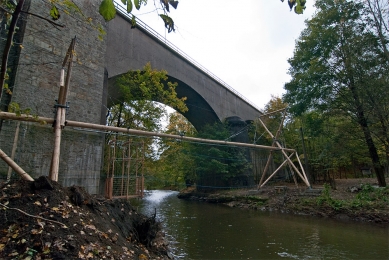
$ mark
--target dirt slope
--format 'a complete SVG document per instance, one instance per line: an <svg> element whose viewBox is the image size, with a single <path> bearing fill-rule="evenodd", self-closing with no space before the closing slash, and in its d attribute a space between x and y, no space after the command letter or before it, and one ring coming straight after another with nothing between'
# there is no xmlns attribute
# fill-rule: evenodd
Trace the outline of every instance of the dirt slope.
<svg viewBox="0 0 389 260"><path fill-rule="evenodd" d="M57 183L49 180L45 177L41 177L33 182L17 181L0 185L0 259L168 259L167 245L164 240L160 224L156 222L154 217L148 217L138 214L126 200L107 200L90 196L82 187L74 187L64 188Z"/></svg>

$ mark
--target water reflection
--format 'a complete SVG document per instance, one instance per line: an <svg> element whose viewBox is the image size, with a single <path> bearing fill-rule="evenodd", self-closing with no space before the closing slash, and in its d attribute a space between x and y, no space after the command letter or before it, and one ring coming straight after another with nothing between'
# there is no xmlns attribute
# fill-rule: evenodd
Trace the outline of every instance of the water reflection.
<svg viewBox="0 0 389 260"><path fill-rule="evenodd" d="M177 192L169 191L152 191L141 201L134 201L142 212L148 215L154 214L156 209L157 217L162 222L174 256L178 259L311 259L389 259L389 226L378 226L359 223L345 223L331 220L264 212L240 210L219 205L180 200L176 198Z"/></svg>

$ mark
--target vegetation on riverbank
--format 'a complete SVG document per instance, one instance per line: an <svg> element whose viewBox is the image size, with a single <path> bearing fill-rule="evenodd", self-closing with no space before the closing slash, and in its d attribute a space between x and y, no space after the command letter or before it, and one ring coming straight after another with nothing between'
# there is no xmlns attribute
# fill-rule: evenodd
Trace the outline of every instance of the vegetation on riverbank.
<svg viewBox="0 0 389 260"><path fill-rule="evenodd" d="M336 189L332 190L330 186L326 184L322 185L315 185L312 190L302 187L297 187L289 183L279 183L263 187L259 190L227 190L204 193L199 193L193 188L186 189L179 194L179 198L193 200L197 200L212 203L222 203L232 207L237 207L245 209L251 209L273 211L302 215L308 215L333 218L337 219L379 223L389 223L389 187L377 187L375 183L375 179L370 179L348 179L336 180Z"/></svg>

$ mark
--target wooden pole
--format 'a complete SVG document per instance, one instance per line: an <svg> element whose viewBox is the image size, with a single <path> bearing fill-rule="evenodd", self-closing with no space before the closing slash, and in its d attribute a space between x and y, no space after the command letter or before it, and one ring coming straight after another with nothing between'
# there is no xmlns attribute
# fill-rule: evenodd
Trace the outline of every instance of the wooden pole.
<svg viewBox="0 0 389 260"><path fill-rule="evenodd" d="M306 168L307 176L310 181L312 181L311 175L310 172L310 167L308 161L308 155L306 149L304 137L303 129L301 126L300 129L301 137L302 141L302 145L304 156L304 163Z"/></svg>
<svg viewBox="0 0 389 260"><path fill-rule="evenodd" d="M267 146L254 144L233 142L207 139L184 136L161 133L146 131L103 125L82 122L66 120L66 126L82 128L99 130L104 131L119 132L124 133L131 135L148 136L152 136L182 140L205 143L209 143L234 146L268 150L279 151L295 152L294 149L279 147ZM51 118L43 117L35 117L23 114L19 116L14 113L4 112L0 112L0 118L22 121L34 122L39 123L52 123L55 121Z"/></svg>
<svg viewBox="0 0 389 260"><path fill-rule="evenodd" d="M142 155L141 164L142 162L141 168L142 166L141 171L142 180L141 193L141 198L143 198L144 194L144 159L145 145L143 139L142 142Z"/></svg>
<svg viewBox="0 0 389 260"><path fill-rule="evenodd" d="M9 157L0 149L0 158L4 160L16 173L20 175L23 180L32 181L34 181L34 179L19 166Z"/></svg>
<svg viewBox="0 0 389 260"><path fill-rule="evenodd" d="M266 114L269 115L278 112L283 111L283 117L281 121L275 137L275 138L272 136L274 140L273 139L272 147L276 146L275 145L276 139L278 139L281 132L282 127L284 120L286 116L286 108L285 108ZM262 175L259 183L258 188L264 186L262 185L267 171L270 165L272 159L273 153L273 151L270 151L270 153ZM259 120L263 126L265 125L259 116ZM265 127L265 128L270 134L270 131Z"/></svg>
<svg viewBox="0 0 389 260"><path fill-rule="evenodd" d="M279 142L276 139L263 122L263 121L259 119L260 122L264 128L269 134L273 139L276 142L274 142L281 151L288 161L290 166L295 170L300 177L308 187L312 187L311 186L308 180L305 175L304 169L302 168L301 168L304 174L304 177L297 168L290 159L288 155L285 153L286 149L283 149ZM296 156L299 163L301 163L297 155L297 151L296 153Z"/></svg>
<svg viewBox="0 0 389 260"><path fill-rule="evenodd" d="M122 168L121 183L121 189L120 193L122 197L123 196L124 190L124 181L125 165L125 159L124 148L122 145Z"/></svg>
<svg viewBox="0 0 389 260"><path fill-rule="evenodd" d="M283 160L285 161L270 175L261 185L260 188L264 186L279 170L287 163L289 162L287 160ZM293 152L289 157L289 160L294 154Z"/></svg>
<svg viewBox="0 0 389 260"><path fill-rule="evenodd" d="M63 67L61 70L60 83L60 87L58 99L56 106L56 119L54 123L54 146L51 163L49 178L54 181L58 181L59 163L60 154L61 136L62 130L65 126L66 106L67 93L69 88L70 77L71 73L73 56L75 44L76 37L73 38L66 55L63 63ZM67 62L68 66L66 78L66 83L64 77L64 68Z"/></svg>
<svg viewBox="0 0 389 260"><path fill-rule="evenodd" d="M126 195L128 198L129 194L130 177L131 156L131 140L130 138L128 144L127 165L127 184Z"/></svg>
<svg viewBox="0 0 389 260"><path fill-rule="evenodd" d="M272 158L273 151L270 151L267 162L266 163L265 167L262 174L258 187L258 188L261 187L263 182L268 169ZM274 142L273 145L274 147Z"/></svg>
<svg viewBox="0 0 389 260"><path fill-rule="evenodd" d="M21 122L18 122L16 128L15 132L13 145L11 153L11 158L13 161L15 156L17 145L19 135L20 123ZM12 167L10 167L8 168L7 177L7 182L10 181L11 176L12 172Z"/></svg>

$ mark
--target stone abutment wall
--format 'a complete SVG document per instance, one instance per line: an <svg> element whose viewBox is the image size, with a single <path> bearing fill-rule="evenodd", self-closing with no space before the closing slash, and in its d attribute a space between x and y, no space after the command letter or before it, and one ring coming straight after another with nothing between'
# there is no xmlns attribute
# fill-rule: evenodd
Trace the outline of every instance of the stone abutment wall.
<svg viewBox="0 0 389 260"><path fill-rule="evenodd" d="M15 42L14 46L20 49L19 56L11 58L19 61L16 74L12 80L12 102L18 103L22 109L30 108L32 114L45 117L54 117L54 105L58 95L60 70L71 40L76 36L75 56L67 99L70 109L66 119L100 124L105 122L104 113L105 109L103 97L104 81L104 69L106 46L106 41L99 39L99 26L106 31L106 24L98 13L100 1L88 0L74 0L82 12L72 10L67 14L64 6L58 6L61 14L60 20L54 21L66 27L57 27L42 19L35 16L29 15L21 19L25 26L24 31L18 31L22 34L22 42ZM69 186L74 184L85 186L90 193L99 193L104 140L104 133L82 131L65 127L62 137L59 176L59 181L64 185ZM49 174L54 136L51 125L40 125L32 123L21 123L17 142L15 159L19 165L34 177ZM17 126L17 122L5 121L0 132L0 148L10 156ZM49 13L51 8L50 0L33 0L26 2L25 8L29 8L29 12L50 19ZM0 172L2 179L8 168L4 162L0 162ZM3 94L2 103L8 102Z"/></svg>

